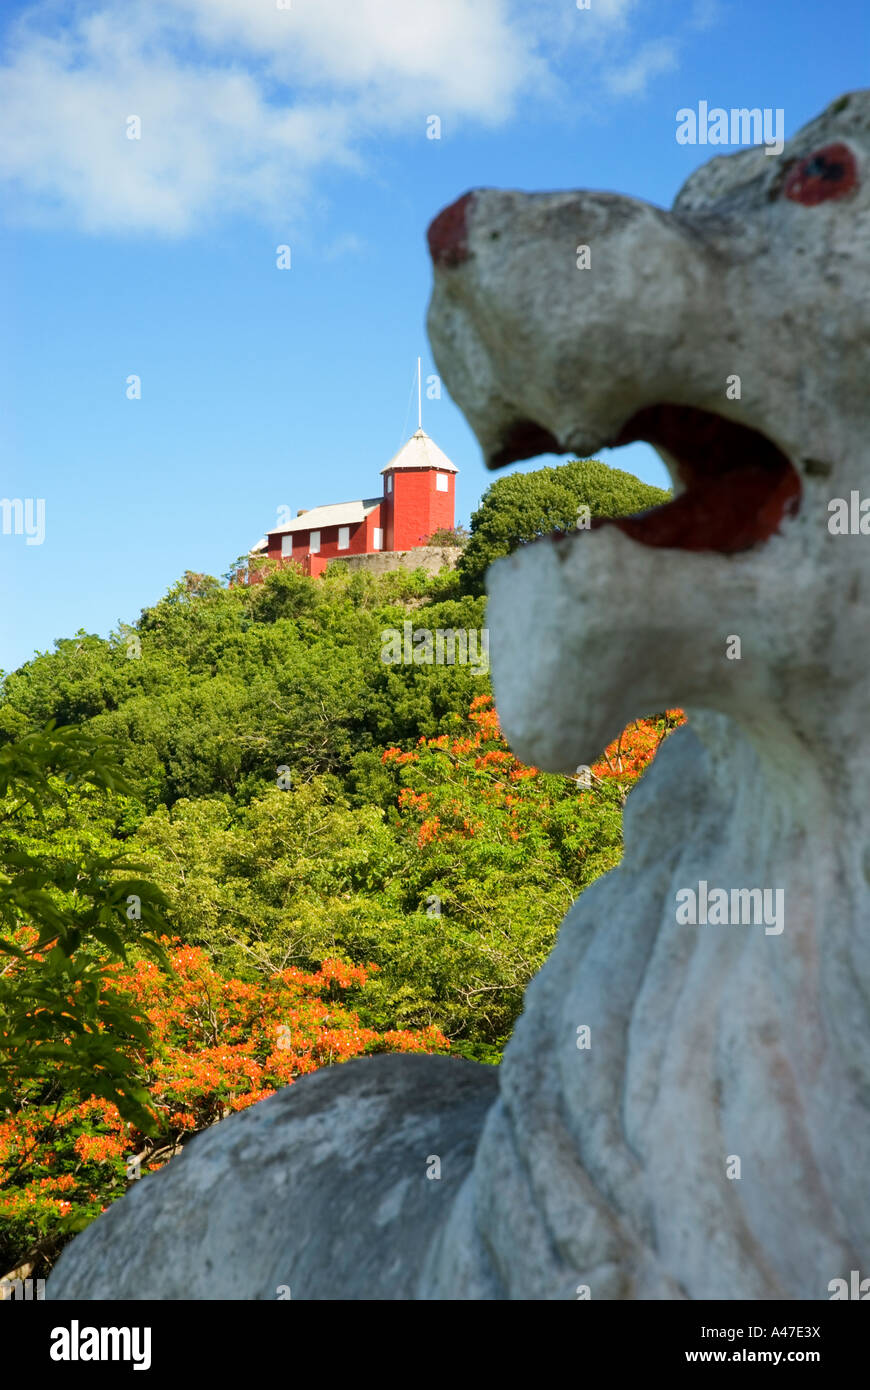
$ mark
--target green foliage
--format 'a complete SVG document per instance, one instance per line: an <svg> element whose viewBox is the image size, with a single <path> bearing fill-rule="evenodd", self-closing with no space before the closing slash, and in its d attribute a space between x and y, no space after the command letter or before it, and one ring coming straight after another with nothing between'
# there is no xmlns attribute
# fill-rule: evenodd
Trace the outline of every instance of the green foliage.
<svg viewBox="0 0 870 1390"><path fill-rule="evenodd" d="M470 532L463 526L439 528L426 538L426 544L432 546L444 546L465 547L470 537Z"/></svg>
<svg viewBox="0 0 870 1390"><path fill-rule="evenodd" d="M364 1028L346 1003L365 988L369 971L330 959L313 975L291 969L254 985L219 974L204 951L180 945L170 953L171 972L162 972L154 962L139 959L128 968L117 965L103 983L105 992L117 1001L133 1002L148 1015L151 1031L141 1055L150 1100L160 1128L147 1136L123 1118L115 1104L94 1095L82 1103L69 1094L0 1117L0 1270L36 1262L40 1276L72 1233L81 1229L142 1176L158 1168L181 1149L191 1135L273 1093L308 1072L361 1054L386 1051L449 1052L449 1042L435 1030L394 1030L383 1033Z"/></svg>
<svg viewBox="0 0 870 1390"><path fill-rule="evenodd" d="M496 559L508 554L516 548L557 531L568 532L577 528L579 506L587 506L592 517L629 515L661 505L670 500L670 493L644 484L633 475L593 460L584 460L524 473L515 473L498 479L488 488L471 520L471 537L456 568L461 591L475 595L483 594L486 569Z"/></svg>
<svg viewBox="0 0 870 1390"><path fill-rule="evenodd" d="M0 1112L45 1102L47 1094L96 1095L112 1101L124 1117L150 1127L146 1095L129 1055L130 1044L148 1042L147 1029L141 1017L101 993L109 961L125 959L131 937L140 951L164 960L163 950L151 933L165 930L164 898L113 838L107 809L92 789L115 794L127 789L107 741L74 727L48 726L0 748Z"/></svg>
<svg viewBox="0 0 870 1390"><path fill-rule="evenodd" d="M5 678L0 703L0 751L54 719L67 719L116 747L128 790L66 788L60 846L70 864L88 853L93 893L121 880L118 855L131 854L165 894L171 923L185 941L205 947L222 968L255 977L291 963L309 967L331 953L381 966L367 994L368 1021L380 1028L436 1024L483 1057L509 1032L527 982L549 950L555 928L572 898L620 854L620 805L602 790L592 807L577 799L570 781L538 777L517 792L526 818L517 844L501 809L482 796L488 784L482 771L428 752L411 766L384 760L384 748L407 749L467 730L468 709L489 693L488 679L467 665L389 664L382 661L383 633L411 619L416 627L480 629L486 625L483 573L492 556L555 529L570 529L584 503L594 514L630 512L666 498L628 475L591 460L500 479L484 497L459 569L428 577L422 570L371 574L336 562L315 582L290 565L242 557L229 570L226 583L188 572L131 627L122 627L107 640L80 632ZM466 803L466 819L484 818L474 836L418 838L404 794L425 771L434 806L446 797ZM30 851L69 910L70 874L33 827ZM449 905L440 924L424 908L432 893ZM116 947L114 920L99 923L105 950ZM114 915L123 904L116 891L100 909ZM290 768L292 791L280 789L278 768ZM76 886L79 904L89 880ZM258 582L239 582L253 569Z"/></svg>
<svg viewBox="0 0 870 1390"><path fill-rule="evenodd" d="M484 629L483 575L491 559L552 530L573 528L581 504L595 515L629 513L667 498L628 475L591 461L500 479L485 495L458 568L430 577L422 569L377 575L335 562L315 581L294 566L241 556L224 579L186 572L161 600L105 639L81 631L2 679L0 690L0 1165L0 1262L53 1259L61 1244L128 1188L130 1153L145 1153L152 1168L167 1160L187 1134L316 1066L367 1050L437 1048L496 1063L522 1006L523 992L551 949L559 923L576 895L619 860L623 795L674 721L649 723L606 752L589 787L518 765L499 734L487 677L462 664L392 663L382 659L388 629ZM274 1049L276 1023L291 1016L296 1045L300 990L311 1034L300 1056ZM354 1014L342 1015L329 991L359 987ZM180 941L170 968L161 943L169 934Z"/></svg>
<svg viewBox="0 0 870 1390"><path fill-rule="evenodd" d="M347 780L361 755L391 740L441 732L450 713L460 713L487 683L464 667L385 666L381 661L381 632L424 608L426 626L481 626L483 606L457 596L455 575L429 577L422 571L398 571L379 576L333 568L316 583L289 566L272 570L262 583L225 588L207 579L179 581L159 604L144 611L136 629L117 633L107 641L83 634L38 657L5 679L0 715L0 739L38 728L54 717L89 723L95 732L113 739L121 751L123 770L148 810L181 799L216 795L244 801L275 783L276 767L287 764L303 779L330 774Z"/></svg>
<svg viewBox="0 0 870 1390"><path fill-rule="evenodd" d="M404 754L397 748L366 758L364 796L376 785L381 806L349 797L325 777L268 792L241 806L217 799L184 800L156 812L140 825L131 845L170 900L172 920L185 941L204 946L223 971L267 976L291 966L310 969L330 955L379 965L360 1011L366 1024L377 1029L439 1027L465 1055L491 1060L510 1031L526 985L550 950L559 920L582 887L619 860L621 815L618 788L604 782L593 796L580 794L571 778L537 773L511 781L498 764L519 768L501 740L489 709L451 719L452 736L440 735Z"/></svg>

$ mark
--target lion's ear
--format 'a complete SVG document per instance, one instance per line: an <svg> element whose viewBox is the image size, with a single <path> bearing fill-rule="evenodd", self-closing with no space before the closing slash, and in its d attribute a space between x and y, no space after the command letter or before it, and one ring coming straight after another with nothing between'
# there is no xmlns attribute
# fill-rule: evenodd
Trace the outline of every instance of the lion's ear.
<svg viewBox="0 0 870 1390"><path fill-rule="evenodd" d="M716 204L731 198L738 189L774 172L775 161L766 156L762 146L754 146L731 154L715 157L693 172L679 191L673 203L673 210L677 212L693 212L714 209Z"/></svg>
<svg viewBox="0 0 870 1390"><path fill-rule="evenodd" d="M870 131L870 91L855 91L839 97L790 139L776 158L768 157L762 144L713 158L692 173L680 190L673 203L673 211L686 213L716 209L717 205L739 200L741 189L757 180L767 180L768 195L774 197L783 181L783 176L815 150Z"/></svg>

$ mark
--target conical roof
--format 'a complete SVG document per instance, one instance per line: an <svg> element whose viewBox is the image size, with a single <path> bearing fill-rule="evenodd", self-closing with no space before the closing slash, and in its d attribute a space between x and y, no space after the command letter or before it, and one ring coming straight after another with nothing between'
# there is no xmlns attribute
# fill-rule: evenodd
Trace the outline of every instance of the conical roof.
<svg viewBox="0 0 870 1390"><path fill-rule="evenodd" d="M382 474L394 469L429 469L455 473L459 471L438 446L420 427L381 471Z"/></svg>

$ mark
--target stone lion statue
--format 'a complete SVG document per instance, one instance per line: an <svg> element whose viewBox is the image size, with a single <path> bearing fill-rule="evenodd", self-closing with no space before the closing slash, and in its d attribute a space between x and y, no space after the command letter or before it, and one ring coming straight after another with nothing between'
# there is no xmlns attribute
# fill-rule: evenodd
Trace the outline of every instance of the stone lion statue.
<svg viewBox="0 0 870 1390"><path fill-rule="evenodd" d="M489 571L493 689L505 732L518 756L544 769L574 773L635 717L679 705L689 714L628 800L622 865L590 887L566 917L550 959L529 987L522 1014L499 1069L442 1057L384 1055L322 1070L199 1135L176 1160L135 1186L65 1250L46 1290L52 1299L828 1299L831 1281L870 1270L870 736L870 180L870 91L842 96L771 158L759 147L714 159L692 175L669 211L611 193L473 191L440 214L429 229L436 278L428 325L438 367L493 467L550 450L582 456L638 438L654 444L672 472L676 497L666 507L523 547Z"/></svg>

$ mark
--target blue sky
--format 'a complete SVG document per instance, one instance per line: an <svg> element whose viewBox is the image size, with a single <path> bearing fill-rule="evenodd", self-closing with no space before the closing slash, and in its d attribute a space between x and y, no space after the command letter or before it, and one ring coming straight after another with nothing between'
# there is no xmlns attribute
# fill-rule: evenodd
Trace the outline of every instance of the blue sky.
<svg viewBox="0 0 870 1390"><path fill-rule="evenodd" d="M412 385L418 353L433 373L424 324L431 280L424 231L435 212L472 186L610 189L668 206L688 173L714 151L675 142L675 113L704 99L712 105L783 108L787 137L841 93L867 84L870 22L864 0L591 0L587 11L571 0L297 0L279 9L280 0L8 0L3 10L0 91L0 178L3 182L0 496L46 500L43 544L0 533L0 669L10 670L80 628L105 635L120 621L132 621L186 569L220 574L273 523L278 506L306 507L380 492L379 470L417 424ZM489 481L475 439L447 395L424 403L424 426L458 466L457 519L466 522ZM667 476L652 450L638 444L605 459L664 485ZM276 269L277 246L291 246L291 270ZM125 396L130 374L141 377L141 400ZM441 140L426 139L428 116L441 119ZM141 140L127 139L128 116L141 119Z"/></svg>

